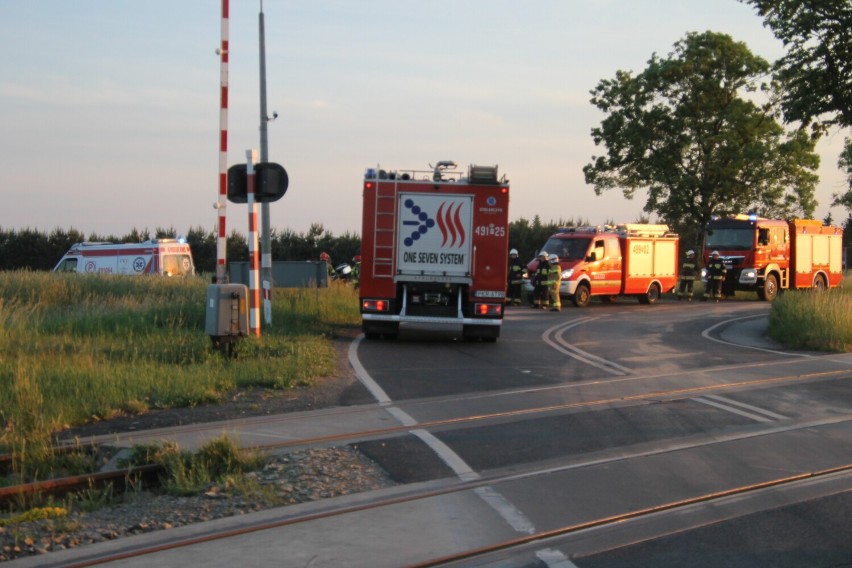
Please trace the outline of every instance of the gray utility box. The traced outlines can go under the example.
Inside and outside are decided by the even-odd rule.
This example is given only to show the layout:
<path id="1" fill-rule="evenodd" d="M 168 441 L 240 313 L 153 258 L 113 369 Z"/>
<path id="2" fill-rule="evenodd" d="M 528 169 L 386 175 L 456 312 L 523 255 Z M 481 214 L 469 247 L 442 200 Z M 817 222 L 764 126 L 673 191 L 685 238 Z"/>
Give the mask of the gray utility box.
<path id="1" fill-rule="evenodd" d="M 248 296 L 248 288 L 241 284 L 210 284 L 207 289 L 206 319 L 205 328 L 207 335 L 214 337 L 230 337 L 247 336 L 249 332 L 249 320 L 247 300 Z"/>

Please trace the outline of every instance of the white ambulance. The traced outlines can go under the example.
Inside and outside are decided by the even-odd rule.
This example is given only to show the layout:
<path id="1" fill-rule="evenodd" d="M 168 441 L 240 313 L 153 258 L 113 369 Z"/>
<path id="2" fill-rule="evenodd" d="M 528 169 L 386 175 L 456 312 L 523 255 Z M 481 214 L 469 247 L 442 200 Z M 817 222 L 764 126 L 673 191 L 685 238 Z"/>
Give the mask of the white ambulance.
<path id="1" fill-rule="evenodd" d="M 160 238 L 137 243 L 85 242 L 74 244 L 52 271 L 57 272 L 65 272 L 95 274 L 126 274 L 131 275 L 154 274 L 169 276 L 189 276 L 195 273 L 194 265 L 189 245 L 182 239 L 170 239 Z"/>

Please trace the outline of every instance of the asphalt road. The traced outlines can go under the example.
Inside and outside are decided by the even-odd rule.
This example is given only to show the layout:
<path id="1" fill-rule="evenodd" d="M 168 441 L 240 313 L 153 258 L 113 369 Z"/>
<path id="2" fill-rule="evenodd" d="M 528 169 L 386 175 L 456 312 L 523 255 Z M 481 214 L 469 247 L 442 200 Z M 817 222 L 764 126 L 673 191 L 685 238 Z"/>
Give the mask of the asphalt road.
<path id="1" fill-rule="evenodd" d="M 224 540 L 171 547 L 161 545 L 210 529 L 198 526 L 138 538 L 135 545 L 159 545 L 162 552 L 109 565 L 310 566 L 407 566 L 511 541 L 518 545 L 446 564 L 464 566 L 545 566 L 551 568 L 645 566 L 833 566 L 852 563 L 852 475 L 841 468 L 852 463 L 852 355 L 789 352 L 765 336 L 770 305 L 760 302 L 682 303 L 669 300 L 650 307 L 629 301 L 578 309 L 566 306 L 560 314 L 511 308 L 497 343 L 466 343 L 449 336 L 401 337 L 399 341 L 356 341 L 349 350 L 353 367 L 377 404 L 178 430 L 183 448 L 225 432 L 247 444 L 325 437 L 329 443 L 351 442 L 404 484 L 379 496 L 356 496 L 224 520 L 214 525 L 240 533 Z M 425 490 L 439 490 L 433 497 L 242 534 L 248 523 L 315 513 L 337 505 Z M 346 440 L 347 433 L 384 431 L 388 433 Z M 440 493 L 458 484 L 473 484 L 462 492 Z M 50 563 L 82 556 L 51 554 Z M 115 542 L 100 549 L 121 549 Z M 20 566 L 40 566 L 37 559 Z"/>
<path id="2" fill-rule="evenodd" d="M 517 308 L 509 312 L 501 339 L 495 344 L 464 343 L 448 336 L 412 337 L 395 342 L 371 342 L 360 345 L 357 355 L 378 387 L 417 424 L 469 415 L 496 416 L 490 423 L 443 428 L 433 433 L 439 444 L 413 436 L 361 444 L 361 448 L 399 478 L 409 482 L 471 471 L 484 476 L 549 467 L 551 473 L 500 485 L 498 492 L 512 506 L 509 523 L 517 533 L 549 531 L 570 525 L 792 475 L 823 470 L 852 462 L 848 421 L 852 392 L 852 358 L 784 350 L 765 335 L 769 305 L 761 302 L 691 303 L 667 302 L 651 307 L 624 302 L 553 313 Z M 643 520 L 643 535 L 596 537 L 577 545 L 576 536 L 559 545 L 500 555 L 500 564 L 563 566 L 812 566 L 852 563 L 850 484 L 824 485 L 803 497 L 776 496 L 768 505 L 759 498 L 740 498 L 740 508 L 722 520 L 693 512 L 698 521 L 673 527 L 667 517 L 656 532 Z M 554 411 L 523 415 L 525 409 L 550 407 Z"/>

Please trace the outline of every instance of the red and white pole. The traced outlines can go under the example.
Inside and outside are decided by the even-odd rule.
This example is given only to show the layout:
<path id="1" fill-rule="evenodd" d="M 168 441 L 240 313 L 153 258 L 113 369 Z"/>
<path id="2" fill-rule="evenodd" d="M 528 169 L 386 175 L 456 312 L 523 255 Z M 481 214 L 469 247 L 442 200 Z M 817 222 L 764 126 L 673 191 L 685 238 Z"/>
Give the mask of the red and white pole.
<path id="1" fill-rule="evenodd" d="M 227 254 L 226 241 L 227 174 L 227 152 L 228 94 L 229 27 L 229 0 L 222 0 L 221 39 L 221 45 L 219 49 L 220 61 L 220 122 L 219 145 L 219 183 L 218 200 L 216 206 L 218 213 L 218 229 L 217 252 L 216 281 L 223 284 L 226 280 L 226 258 Z"/>
<path id="2" fill-rule="evenodd" d="M 258 207 L 255 198 L 255 183 L 256 179 L 254 165 L 257 160 L 257 150 L 246 150 L 247 166 L 247 196 L 249 237 L 248 242 L 249 264 L 249 335 L 261 336 L 260 321 L 261 294 L 260 281 L 260 255 L 258 231 Z"/>

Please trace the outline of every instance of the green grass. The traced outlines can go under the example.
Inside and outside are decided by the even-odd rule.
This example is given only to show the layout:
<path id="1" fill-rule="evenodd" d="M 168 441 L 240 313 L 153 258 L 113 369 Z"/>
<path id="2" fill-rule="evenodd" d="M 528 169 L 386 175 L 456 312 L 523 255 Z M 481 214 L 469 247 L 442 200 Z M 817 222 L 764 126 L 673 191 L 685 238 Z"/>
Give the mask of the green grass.
<path id="1" fill-rule="evenodd" d="M 51 434 L 70 426 L 150 409 L 188 406 L 221 400 L 232 389 L 255 387 L 286 389 L 308 384 L 335 373 L 336 357 L 330 340 L 342 330 L 357 325 L 359 320 L 357 293 L 346 285 L 323 289 L 280 289 L 275 291 L 272 326 L 262 328 L 262 338 L 244 338 L 237 343 L 234 357 L 228 358 L 215 351 L 204 329 L 207 281 L 201 278 L 179 279 L 111 276 L 105 277 L 20 271 L 0 273 L 0 450 L 24 456 L 42 451 Z"/>
<path id="2" fill-rule="evenodd" d="M 852 352 L 852 276 L 846 276 L 840 287 L 821 294 L 810 291 L 785 291 L 773 302 L 769 325 L 769 335 L 789 348 L 833 352 Z"/>

